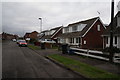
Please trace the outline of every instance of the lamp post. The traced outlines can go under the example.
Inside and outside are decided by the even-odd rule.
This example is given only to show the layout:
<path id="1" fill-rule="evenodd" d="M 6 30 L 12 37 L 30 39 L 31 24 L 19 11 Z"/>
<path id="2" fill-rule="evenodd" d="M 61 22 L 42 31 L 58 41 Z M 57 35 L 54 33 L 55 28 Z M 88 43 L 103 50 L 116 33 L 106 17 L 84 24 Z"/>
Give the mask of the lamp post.
<path id="1" fill-rule="evenodd" d="M 39 18 L 40 22 L 40 32 L 42 32 L 42 18 Z"/>
<path id="2" fill-rule="evenodd" d="M 110 50 L 109 61 L 112 62 L 113 62 L 113 58 L 114 54 L 113 49 L 113 28 L 114 24 L 113 26 L 114 13 L 114 0 L 112 0 L 111 5 L 111 19 L 110 32 Z"/>

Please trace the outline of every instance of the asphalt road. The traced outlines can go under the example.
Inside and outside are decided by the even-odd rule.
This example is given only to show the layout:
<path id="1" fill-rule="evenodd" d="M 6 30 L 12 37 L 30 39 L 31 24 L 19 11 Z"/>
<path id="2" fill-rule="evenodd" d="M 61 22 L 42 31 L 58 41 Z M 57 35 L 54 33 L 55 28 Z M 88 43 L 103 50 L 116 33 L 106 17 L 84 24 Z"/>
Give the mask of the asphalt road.
<path id="1" fill-rule="evenodd" d="M 30 49 L 26 47 L 19 47 L 16 43 L 11 41 L 7 41 L 2 44 L 2 78 L 79 78 L 81 77 L 77 75 L 72 72 L 61 67 L 53 63 L 47 59 L 42 56 L 41 56 Z"/>
<path id="2" fill-rule="evenodd" d="M 2 77 L 2 43 L 0 41 L 0 80 Z"/>

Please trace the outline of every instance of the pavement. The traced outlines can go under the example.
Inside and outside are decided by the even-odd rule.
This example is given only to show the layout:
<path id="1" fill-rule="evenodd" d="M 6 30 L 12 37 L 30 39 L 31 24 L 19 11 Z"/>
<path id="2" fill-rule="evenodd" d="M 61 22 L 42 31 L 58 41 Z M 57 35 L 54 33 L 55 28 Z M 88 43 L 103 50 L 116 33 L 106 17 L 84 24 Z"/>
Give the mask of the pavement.
<path id="1" fill-rule="evenodd" d="M 11 41 L 7 41 L 2 44 L 2 77 L 3 79 L 8 78 L 68 78 L 66 79 L 71 78 L 82 78 L 82 77 L 62 67 L 61 67 L 50 61 L 44 57 L 42 56 L 45 55 L 52 54 L 54 53 L 54 50 L 40 50 L 39 52 L 43 54 L 44 55 L 41 55 L 37 54 L 36 52 L 32 50 L 27 47 L 19 47 L 16 43 Z M 60 52 L 58 51 L 57 51 L 58 53 Z"/>
<path id="2" fill-rule="evenodd" d="M 84 58 L 79 57 L 81 56 L 75 55 L 62 54 L 62 52 L 54 49 L 47 49 L 45 50 L 35 50 L 35 52 L 36 52 L 42 56 L 46 56 L 50 54 L 58 54 L 62 56 L 68 57 L 79 61 L 85 63 L 96 67 L 104 70 L 112 73 L 120 75 L 120 63 L 119 65 L 117 64 L 112 64 L 106 61 L 95 59 L 86 57 Z"/>

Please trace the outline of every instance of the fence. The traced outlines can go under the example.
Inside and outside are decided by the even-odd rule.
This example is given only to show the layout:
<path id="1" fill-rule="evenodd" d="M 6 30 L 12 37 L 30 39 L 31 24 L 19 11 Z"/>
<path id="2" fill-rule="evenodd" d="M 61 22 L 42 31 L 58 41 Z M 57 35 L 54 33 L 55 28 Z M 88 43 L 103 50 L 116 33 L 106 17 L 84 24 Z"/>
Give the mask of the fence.
<path id="1" fill-rule="evenodd" d="M 75 52 L 73 53 L 80 55 L 94 58 L 107 61 L 109 60 L 109 55 L 107 54 L 102 54 L 104 53 L 100 51 L 96 51 L 87 49 L 83 49 L 73 48 L 69 48 Z M 114 62 L 116 63 L 120 63 L 119 59 L 118 61 L 117 58 L 114 58 Z"/>

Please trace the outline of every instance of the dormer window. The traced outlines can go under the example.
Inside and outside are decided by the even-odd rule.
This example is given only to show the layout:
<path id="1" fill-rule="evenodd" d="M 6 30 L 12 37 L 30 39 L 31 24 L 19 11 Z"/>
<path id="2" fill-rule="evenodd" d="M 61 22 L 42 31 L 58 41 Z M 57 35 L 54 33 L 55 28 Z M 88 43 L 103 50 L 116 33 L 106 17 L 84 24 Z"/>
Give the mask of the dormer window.
<path id="1" fill-rule="evenodd" d="M 72 32 L 78 31 L 77 30 L 77 26 L 73 26 L 72 28 Z"/>
<path id="2" fill-rule="evenodd" d="M 55 31 L 56 30 L 51 30 L 50 32 L 51 36 Z"/>
<path id="3" fill-rule="evenodd" d="M 44 35 L 49 35 L 49 31 L 48 31 L 44 33 L 46 34 Z"/>
<path id="4" fill-rule="evenodd" d="M 69 28 L 67 27 L 65 28 L 63 28 L 63 33 L 68 33 L 69 32 Z"/>
<path id="5" fill-rule="evenodd" d="M 65 28 L 65 31 L 66 33 L 69 32 L 69 28 Z"/>

